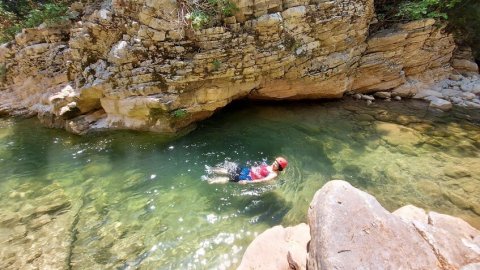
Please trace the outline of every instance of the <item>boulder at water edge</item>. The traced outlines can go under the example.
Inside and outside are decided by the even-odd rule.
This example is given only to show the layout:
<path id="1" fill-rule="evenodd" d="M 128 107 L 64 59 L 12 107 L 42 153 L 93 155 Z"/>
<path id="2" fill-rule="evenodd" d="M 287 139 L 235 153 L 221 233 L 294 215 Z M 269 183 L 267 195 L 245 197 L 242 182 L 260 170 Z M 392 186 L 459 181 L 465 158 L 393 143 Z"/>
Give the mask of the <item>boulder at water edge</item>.
<path id="1" fill-rule="evenodd" d="M 459 219 L 448 216 L 430 213 L 428 218 L 422 209 L 415 208 L 410 215 L 405 215 L 405 209 L 397 212 L 401 216 L 411 216 L 409 220 L 390 213 L 382 207 L 374 197 L 353 187 L 345 181 L 335 180 L 329 182 L 316 193 L 312 202 L 308 213 L 311 236 L 311 241 L 309 245 L 308 269 L 458 269 L 462 267 L 476 267 L 476 263 L 480 263 L 480 232 Z M 449 249 L 448 243 L 453 244 Z"/>
<path id="2" fill-rule="evenodd" d="M 443 269 L 480 270 L 480 232 L 461 219 L 433 212 L 426 213 L 423 209 L 408 205 L 397 210 L 393 214 L 384 209 L 374 197 L 355 188 L 345 181 L 335 180 L 327 183 L 316 193 L 308 211 L 310 234 L 308 234 L 308 226 L 304 224 L 286 228 L 279 226 L 270 229 L 259 235 L 246 250 L 239 269 L 307 269 L 311 270 L 346 269 Z"/>
<path id="3" fill-rule="evenodd" d="M 307 245 L 310 240 L 309 226 L 303 223 L 293 227 L 284 228 L 281 226 L 276 226 L 267 230 L 258 236 L 248 247 L 244 255 L 238 270 L 255 269 L 276 269 L 280 270 L 299 269 L 306 269 Z"/>
<path id="4" fill-rule="evenodd" d="M 353 187 L 347 182 L 336 180 L 327 183 L 316 193 L 308 211 L 309 223 L 311 227 L 312 237 L 308 262 L 309 269 L 440 269 L 437 259 L 427 242 L 416 232 L 414 227 L 406 223 L 383 208 L 374 197 Z"/>

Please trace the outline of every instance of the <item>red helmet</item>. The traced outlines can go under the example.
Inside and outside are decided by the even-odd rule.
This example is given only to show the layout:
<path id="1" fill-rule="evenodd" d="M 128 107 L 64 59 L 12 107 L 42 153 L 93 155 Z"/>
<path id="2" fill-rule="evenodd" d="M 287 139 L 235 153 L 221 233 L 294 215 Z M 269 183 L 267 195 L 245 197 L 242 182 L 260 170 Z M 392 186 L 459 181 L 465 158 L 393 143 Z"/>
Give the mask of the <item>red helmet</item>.
<path id="1" fill-rule="evenodd" d="M 279 169 L 282 170 L 286 168 L 288 164 L 287 160 L 284 158 L 282 157 L 278 157 L 274 160 L 278 163 L 280 167 Z"/>

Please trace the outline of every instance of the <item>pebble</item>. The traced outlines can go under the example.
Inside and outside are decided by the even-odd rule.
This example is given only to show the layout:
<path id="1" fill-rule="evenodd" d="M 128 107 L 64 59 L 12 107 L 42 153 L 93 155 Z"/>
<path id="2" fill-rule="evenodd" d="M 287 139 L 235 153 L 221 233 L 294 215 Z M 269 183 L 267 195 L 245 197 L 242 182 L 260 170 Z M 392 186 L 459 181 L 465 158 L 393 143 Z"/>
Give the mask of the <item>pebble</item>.
<path id="1" fill-rule="evenodd" d="M 376 99 L 372 96 L 368 95 L 362 95 L 362 97 L 361 95 L 362 99 L 369 101 L 373 101 Z"/>

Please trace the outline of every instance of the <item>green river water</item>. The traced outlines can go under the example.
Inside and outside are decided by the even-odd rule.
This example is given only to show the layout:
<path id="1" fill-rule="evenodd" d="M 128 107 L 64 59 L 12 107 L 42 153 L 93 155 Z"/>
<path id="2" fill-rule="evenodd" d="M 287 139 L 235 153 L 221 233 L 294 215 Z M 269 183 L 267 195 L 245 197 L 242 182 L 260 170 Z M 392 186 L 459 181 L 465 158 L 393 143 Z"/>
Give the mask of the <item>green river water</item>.
<path id="1" fill-rule="evenodd" d="M 407 204 L 461 217 L 480 229 L 480 110 L 457 110 L 446 113 L 428 110 L 425 103 L 413 101 L 381 102 L 368 106 L 362 101 L 347 101 L 277 104 L 255 104 L 243 103 L 231 106 L 198 125 L 197 129 L 185 136 L 171 140 L 157 134 L 121 131 L 98 133 L 81 137 L 58 130 L 44 128 L 35 120 L 0 119 L 0 269 L 30 269 L 34 266 L 70 269 L 233 269 L 239 264 L 244 251 L 257 234 L 274 225 L 290 226 L 306 221 L 307 208 L 315 192 L 329 179 L 343 179 L 372 194 L 390 211 Z M 201 179 L 205 165 L 214 165 L 227 159 L 242 162 L 266 159 L 270 161 L 279 154 L 289 159 L 289 167 L 274 183 L 249 185 L 228 184 L 211 185 Z"/>

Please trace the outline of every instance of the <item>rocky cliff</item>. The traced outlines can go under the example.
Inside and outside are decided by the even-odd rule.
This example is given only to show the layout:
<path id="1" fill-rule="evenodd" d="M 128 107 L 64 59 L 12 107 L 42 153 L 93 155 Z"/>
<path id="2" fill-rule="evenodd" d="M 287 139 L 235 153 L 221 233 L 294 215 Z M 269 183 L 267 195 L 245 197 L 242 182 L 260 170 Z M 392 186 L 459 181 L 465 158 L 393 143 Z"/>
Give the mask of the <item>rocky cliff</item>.
<path id="1" fill-rule="evenodd" d="M 151 1 L 113 0 L 88 6 L 76 3 L 70 8 L 77 16 L 76 22 L 53 28 L 26 29 L 11 42 L 0 47 L 0 113 L 36 115 L 47 125 L 64 128 L 78 134 L 94 129 L 112 128 L 146 130 L 166 133 L 175 132 L 209 116 L 217 109 L 225 106 L 233 100 L 243 98 L 266 99 L 299 99 L 340 98 L 347 92 L 368 93 L 388 90 L 400 96 L 414 95 L 419 82 L 423 86 L 445 76 L 452 71 L 451 62 L 455 45 L 452 37 L 430 19 L 407 23 L 369 35 L 369 27 L 375 20 L 373 0 L 352 1 L 348 0 L 271 0 L 265 1 L 239 0 L 235 1 L 240 10 L 234 16 L 224 18 L 220 26 L 198 30 L 187 27 L 178 19 L 179 3 L 174 0 Z M 455 63 L 468 71 L 478 71 L 474 62 L 457 59 Z"/>

